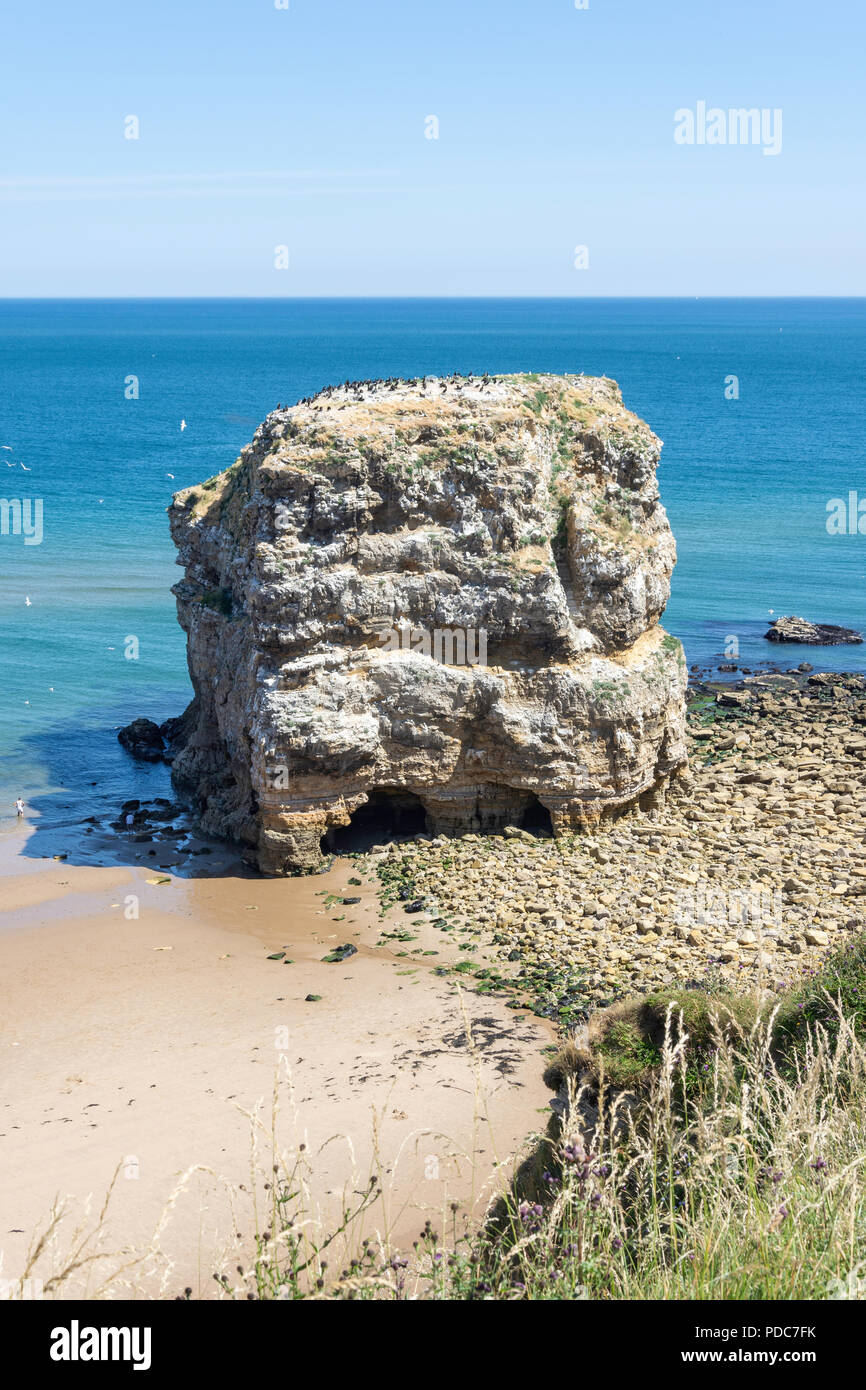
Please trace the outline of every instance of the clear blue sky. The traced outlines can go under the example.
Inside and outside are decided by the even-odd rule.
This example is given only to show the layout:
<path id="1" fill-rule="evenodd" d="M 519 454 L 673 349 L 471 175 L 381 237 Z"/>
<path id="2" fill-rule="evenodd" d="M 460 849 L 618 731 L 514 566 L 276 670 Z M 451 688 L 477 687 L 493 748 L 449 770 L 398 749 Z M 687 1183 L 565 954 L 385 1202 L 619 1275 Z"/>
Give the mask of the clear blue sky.
<path id="1" fill-rule="evenodd" d="M 590 0 L 586 11 L 569 0 L 294 0 L 282 11 L 270 0 L 24 0 L 6 8 L 0 31 L 0 295 L 658 295 L 863 294 L 866 289 L 863 72 L 866 9 L 861 0 Z M 673 113 L 701 102 L 720 107 L 782 108 L 783 144 L 776 158 L 751 145 L 676 145 Z M 274 246 L 290 247 L 289 270 L 274 269 Z M 576 245 L 589 247 L 589 269 L 574 270 Z M 124 118 L 140 120 L 139 140 L 124 140 Z M 425 117 L 439 118 L 439 140 L 425 139 Z"/>

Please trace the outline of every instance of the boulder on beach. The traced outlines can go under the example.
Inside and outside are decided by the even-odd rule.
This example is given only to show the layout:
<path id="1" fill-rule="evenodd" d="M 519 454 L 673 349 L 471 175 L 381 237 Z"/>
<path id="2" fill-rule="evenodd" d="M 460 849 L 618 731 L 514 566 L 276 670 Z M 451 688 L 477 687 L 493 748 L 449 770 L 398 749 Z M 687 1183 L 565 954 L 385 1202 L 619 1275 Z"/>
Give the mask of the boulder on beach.
<path id="1" fill-rule="evenodd" d="M 623 403 L 618 386 L 608 379 L 534 375 L 348 383 L 269 415 L 232 468 L 175 496 L 169 518 L 185 576 L 175 589 L 196 699 L 187 736 L 172 765 L 176 787 L 194 798 L 204 831 L 235 840 L 262 872 L 273 874 L 321 871 L 345 827 L 370 819 L 390 833 L 490 831 L 513 825 L 559 832 L 593 826 L 635 804 L 655 805 L 686 760 L 684 735 L 686 667 L 681 644 L 660 627 L 676 551 L 655 478 L 661 442 Z"/>
<path id="2" fill-rule="evenodd" d="M 798 616 L 790 616 L 777 618 L 765 634 L 765 638 L 770 641 L 816 645 L 860 644 L 863 640 L 862 634 L 853 630 L 838 626 L 812 623 Z"/>

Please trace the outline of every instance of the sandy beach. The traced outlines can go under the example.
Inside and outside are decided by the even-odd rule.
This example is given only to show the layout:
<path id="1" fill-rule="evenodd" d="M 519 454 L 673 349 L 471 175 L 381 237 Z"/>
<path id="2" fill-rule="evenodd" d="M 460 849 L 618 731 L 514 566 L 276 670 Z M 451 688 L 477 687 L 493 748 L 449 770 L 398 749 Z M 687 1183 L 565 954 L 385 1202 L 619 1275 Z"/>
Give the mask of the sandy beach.
<path id="1" fill-rule="evenodd" d="M 380 944 L 379 906 L 368 873 L 357 887 L 358 862 L 341 858 L 328 874 L 287 881 L 226 876 L 183 880 L 134 862 L 97 867 L 24 857 L 29 830 L 7 824 L 0 845 L 0 976 L 3 982 L 0 1096 L 0 1276 L 19 1279 L 29 1251 L 58 1199 L 67 1213 L 30 1272 L 46 1282 L 66 1266 L 82 1232 L 101 1231 L 85 1248 L 88 1260 L 56 1289 L 56 1295 L 175 1296 L 188 1286 L 196 1297 L 215 1294 L 214 1271 L 248 1257 L 256 1225 L 252 1202 L 261 1199 L 276 1155 L 291 1166 L 299 1145 L 312 1218 L 328 1228 L 377 1172 L 383 1193 L 353 1228 L 353 1241 L 379 1234 L 401 1249 L 411 1245 L 428 1216 L 440 1231 L 453 1201 L 477 1219 L 504 1176 L 497 1171 L 545 1121 L 549 1096 L 541 1083 L 542 1049 L 552 1038 L 550 1026 L 432 972 L 455 955 L 455 947 L 423 917 L 412 918 L 413 955 L 398 942 Z M 321 958 L 345 942 L 358 952 L 339 964 Z M 361 898 L 355 905 L 328 900 L 325 894 Z M 107 1214 L 98 1217 L 113 1181 Z"/>

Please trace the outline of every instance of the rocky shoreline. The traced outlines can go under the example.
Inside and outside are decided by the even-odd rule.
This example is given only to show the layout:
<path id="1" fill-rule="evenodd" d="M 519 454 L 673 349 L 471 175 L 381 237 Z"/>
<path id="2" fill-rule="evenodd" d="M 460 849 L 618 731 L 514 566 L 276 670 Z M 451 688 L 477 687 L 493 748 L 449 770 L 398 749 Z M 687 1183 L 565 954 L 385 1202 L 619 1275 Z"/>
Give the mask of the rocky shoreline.
<path id="1" fill-rule="evenodd" d="M 418 835 L 352 855 L 359 873 L 376 881 L 382 910 L 384 946 L 404 945 L 410 957 L 422 923 L 450 936 L 452 946 L 433 969 L 483 993 L 505 993 L 512 1003 L 566 1027 L 626 993 L 676 984 L 780 988 L 797 975 L 817 968 L 824 956 L 866 925 L 866 682 L 862 675 L 816 672 L 805 662 L 798 670 L 762 672 L 735 680 L 692 678 L 687 719 L 689 767 L 657 807 L 628 813 L 596 832 L 557 838 L 508 826 L 500 834 Z M 150 806 L 127 803 L 110 827 L 167 870 L 225 873 L 221 844 L 192 834 L 189 815 L 178 802 Z"/>
<path id="2" fill-rule="evenodd" d="M 152 800 L 128 799 L 107 815 L 88 815 L 79 823 L 84 838 L 78 842 L 74 836 L 57 836 L 65 850 L 52 857 L 65 860 L 70 856 L 90 864 L 141 862 L 143 866 L 181 877 L 211 878 L 228 874 L 251 877 L 235 847 L 228 842 L 201 835 L 194 813 L 184 802 L 156 796 Z"/>
<path id="3" fill-rule="evenodd" d="M 383 906 L 402 902 L 407 913 L 423 913 L 460 941 L 467 958 L 456 969 L 486 992 L 504 990 L 533 1011 L 566 1026 L 625 993 L 676 983 L 776 989 L 812 968 L 866 923 L 866 678 L 821 672 L 756 675 L 734 686 L 701 682 L 691 688 L 688 713 L 689 773 L 675 783 L 664 805 L 624 816 L 603 833 L 549 839 L 509 828 L 502 835 L 418 838 L 366 856 L 378 869 Z"/>

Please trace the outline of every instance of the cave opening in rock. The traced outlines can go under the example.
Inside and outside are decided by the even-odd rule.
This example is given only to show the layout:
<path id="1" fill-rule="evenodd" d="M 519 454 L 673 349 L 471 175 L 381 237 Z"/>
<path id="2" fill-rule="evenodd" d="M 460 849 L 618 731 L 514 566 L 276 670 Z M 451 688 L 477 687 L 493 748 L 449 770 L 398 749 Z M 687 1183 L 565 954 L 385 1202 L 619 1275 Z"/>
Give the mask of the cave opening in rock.
<path id="1" fill-rule="evenodd" d="M 543 805 L 535 794 L 530 794 L 530 800 L 518 817 L 517 823 L 521 829 L 543 836 L 553 834 L 553 827 L 552 820 L 549 810 Z"/>
<path id="2" fill-rule="evenodd" d="M 375 789 L 369 793 L 368 801 L 354 812 L 348 826 L 330 828 L 321 848 L 332 853 L 364 852 L 374 846 L 397 838 L 413 836 L 426 831 L 426 814 L 420 798 L 414 793 L 397 789 Z"/>

